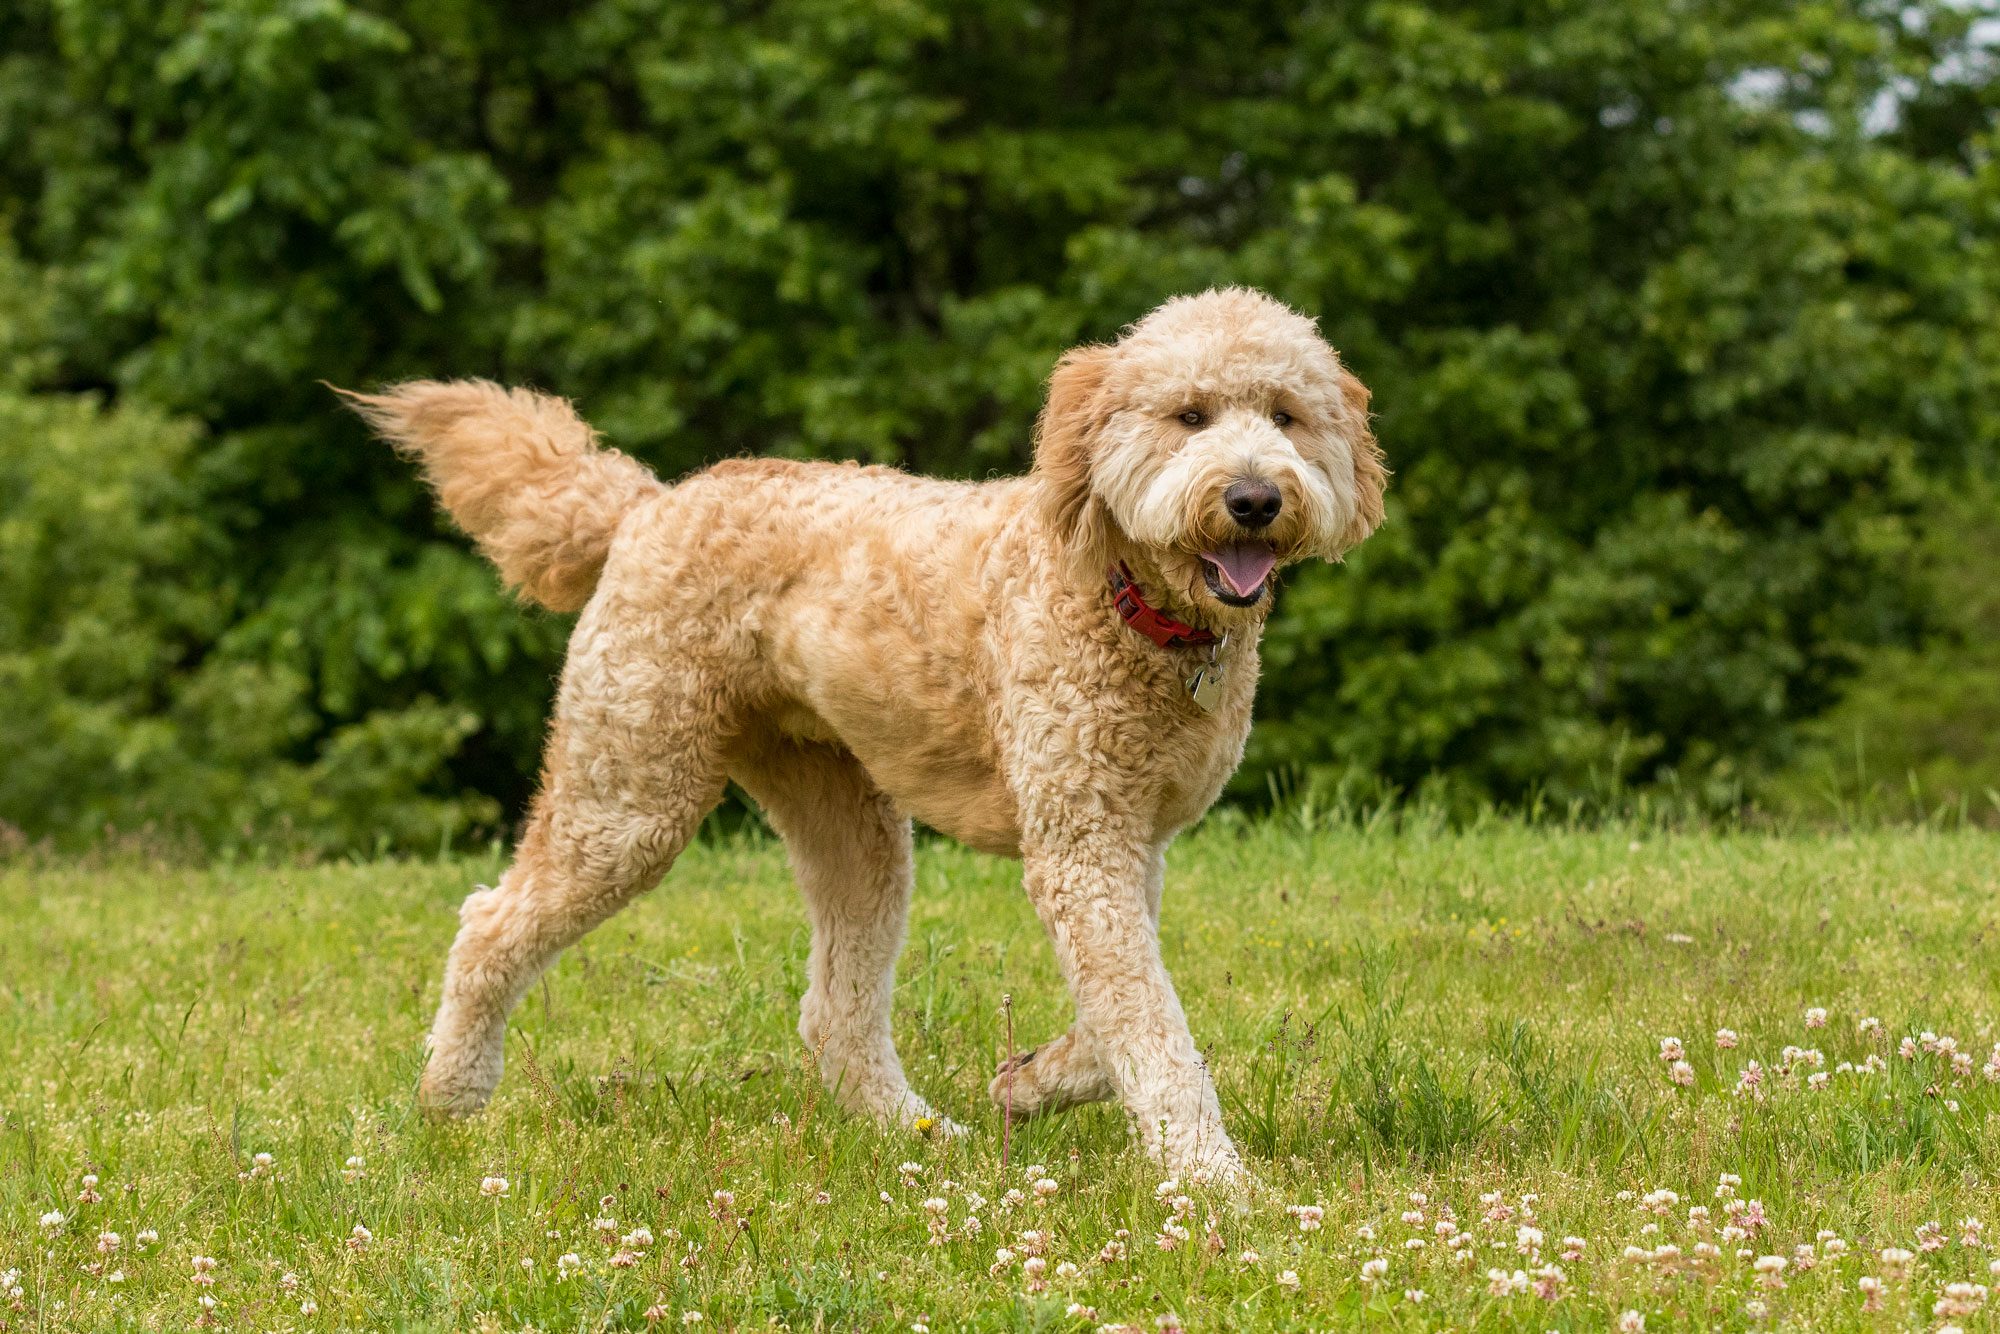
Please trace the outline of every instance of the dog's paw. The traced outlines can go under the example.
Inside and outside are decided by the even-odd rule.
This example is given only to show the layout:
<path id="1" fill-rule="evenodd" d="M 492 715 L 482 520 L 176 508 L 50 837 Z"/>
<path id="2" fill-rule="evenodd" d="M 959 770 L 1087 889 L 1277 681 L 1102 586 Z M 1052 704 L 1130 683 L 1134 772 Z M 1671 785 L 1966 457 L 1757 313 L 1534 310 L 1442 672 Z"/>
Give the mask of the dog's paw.
<path id="1" fill-rule="evenodd" d="M 1254 1203 L 1266 1194 L 1265 1186 L 1233 1155 L 1229 1161 L 1196 1168 L 1189 1173 L 1189 1183 L 1196 1188 L 1211 1191 L 1227 1203 L 1233 1212 L 1240 1216 L 1250 1212 Z"/>
<path id="2" fill-rule="evenodd" d="M 442 1118 L 464 1118 L 484 1110 L 498 1084 L 504 1063 L 504 1049 L 499 1042 L 487 1041 L 460 1043 L 445 1049 L 432 1044 L 428 1050 L 417 1093 L 418 1104 L 427 1113 Z"/>
<path id="3" fill-rule="evenodd" d="M 417 1103 L 425 1113 L 440 1119 L 463 1119 L 482 1111 L 490 1099 L 491 1089 L 454 1084 L 426 1077 L 419 1085 Z"/>
<path id="4" fill-rule="evenodd" d="M 1148 1155 L 1173 1178 L 1187 1186 L 1225 1195 L 1246 1204 L 1252 1187 L 1250 1173 L 1220 1120 L 1211 1114 L 1176 1120 L 1165 1117 L 1143 1121 L 1134 1118 L 1133 1127 Z"/>
<path id="5" fill-rule="evenodd" d="M 990 1101 L 1015 1121 L 1087 1103 L 1115 1098 L 1117 1092 L 1096 1060 L 1068 1034 L 1000 1062 L 988 1087 Z"/>
<path id="6" fill-rule="evenodd" d="M 1031 1117 L 1043 1110 L 1049 1101 L 1033 1062 L 1041 1049 L 1035 1048 L 1000 1061 L 988 1087 L 989 1098 L 1005 1116 L 1017 1121 Z"/>

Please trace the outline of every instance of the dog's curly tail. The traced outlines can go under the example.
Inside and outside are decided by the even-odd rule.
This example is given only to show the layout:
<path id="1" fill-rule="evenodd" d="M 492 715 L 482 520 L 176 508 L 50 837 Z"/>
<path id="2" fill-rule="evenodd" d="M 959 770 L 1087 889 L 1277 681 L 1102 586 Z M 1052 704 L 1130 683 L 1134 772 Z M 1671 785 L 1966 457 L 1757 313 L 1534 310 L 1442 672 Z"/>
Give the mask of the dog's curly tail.
<path id="1" fill-rule="evenodd" d="M 615 450 L 600 448 L 595 433 L 563 399 L 480 380 L 408 382 L 374 395 L 335 390 L 382 436 L 417 461 L 445 508 L 521 595 L 559 612 L 580 609 L 594 590 L 621 519 L 640 501 L 664 487 L 642 464 Z"/>

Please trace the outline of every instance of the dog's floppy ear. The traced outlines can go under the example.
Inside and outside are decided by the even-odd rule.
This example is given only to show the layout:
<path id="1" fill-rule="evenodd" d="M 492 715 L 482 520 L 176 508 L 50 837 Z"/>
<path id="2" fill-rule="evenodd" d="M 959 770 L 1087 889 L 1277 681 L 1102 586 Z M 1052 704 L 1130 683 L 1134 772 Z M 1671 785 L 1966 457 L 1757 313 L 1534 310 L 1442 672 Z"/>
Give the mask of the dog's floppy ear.
<path id="1" fill-rule="evenodd" d="M 1091 442 L 1105 415 L 1103 387 L 1114 351 L 1109 346 L 1095 345 L 1073 349 L 1060 359 L 1050 377 L 1047 401 L 1038 422 L 1033 472 L 1041 485 L 1044 516 L 1052 530 L 1082 562 L 1093 565 L 1107 545 L 1103 507 L 1093 496 L 1091 485 Z"/>
<path id="2" fill-rule="evenodd" d="M 1337 370 L 1337 382 L 1346 410 L 1345 434 L 1352 454 L 1355 504 L 1351 520 L 1338 539 L 1339 550 L 1328 554 L 1334 558 L 1362 542 L 1379 526 L 1384 516 L 1383 498 L 1388 476 L 1383 454 L 1370 425 L 1369 405 L 1371 394 L 1358 378 L 1343 366 Z"/>

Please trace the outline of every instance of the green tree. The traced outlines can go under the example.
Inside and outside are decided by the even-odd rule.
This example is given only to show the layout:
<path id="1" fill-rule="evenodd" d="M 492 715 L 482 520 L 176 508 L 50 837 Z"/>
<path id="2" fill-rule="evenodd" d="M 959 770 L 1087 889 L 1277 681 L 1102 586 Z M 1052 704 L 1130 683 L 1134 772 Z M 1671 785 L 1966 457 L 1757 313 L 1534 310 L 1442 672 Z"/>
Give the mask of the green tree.
<path id="1" fill-rule="evenodd" d="M 881 459 L 963 476 L 1023 466 L 1042 379 L 1061 347 L 1108 335 L 1170 293 L 1227 281 L 1261 285 L 1313 314 L 1375 392 L 1394 481 L 1390 524 L 1343 569 L 1305 572 L 1284 592 L 1243 793 L 1285 783 L 1445 791 L 1461 802 L 1591 794 L 1611 782 L 1673 782 L 1720 803 L 1787 754 L 1798 723 L 1827 709 L 1866 646 L 1908 640 L 1927 614 L 1906 559 L 1913 477 L 1957 467 L 1994 440 L 1994 65 L 1970 35 L 1981 6 L 1790 0 L 1086 4 L 990 0 L 604 0 L 575 7 L 463 0 L 21 0 L 0 10 L 0 232 L 16 257 L 0 332 L 14 450 L 33 452 L 45 422 L 121 463 L 102 564 L 0 579 L 10 626 L 82 580 L 144 582 L 124 622 L 146 689 L 71 681 L 45 628 L 0 645 L 61 700 L 117 703 L 100 730 L 1 723 L 41 776 L 0 786 L 0 820 L 71 838 L 141 819 L 219 837 L 201 788 L 134 773 L 94 806 L 56 788 L 129 733 L 204 771 L 307 775 L 230 809 L 228 828 L 270 837 L 284 811 L 318 844 L 422 843 L 524 798 L 565 624 L 515 609 L 397 465 L 318 386 L 476 373 L 568 393 L 615 442 L 671 474 L 742 451 Z M 17 460 L 0 495 L 0 523 L 65 510 L 64 478 Z M 221 739 L 172 721 L 201 698 L 227 713 L 236 691 L 260 722 Z"/>

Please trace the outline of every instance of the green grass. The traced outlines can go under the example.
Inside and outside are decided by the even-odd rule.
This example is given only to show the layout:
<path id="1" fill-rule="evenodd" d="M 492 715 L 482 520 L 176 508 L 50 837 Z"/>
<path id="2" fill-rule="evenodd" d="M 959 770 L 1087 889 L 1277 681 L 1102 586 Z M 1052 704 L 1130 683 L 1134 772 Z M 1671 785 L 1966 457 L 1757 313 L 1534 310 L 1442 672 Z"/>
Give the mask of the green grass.
<path id="1" fill-rule="evenodd" d="M 1993 1250 L 1964 1244 L 1960 1219 L 1985 1218 L 2000 1241 L 2000 1089 L 1979 1073 L 1996 1036 L 1998 838 L 1967 830 L 1810 837 L 1485 828 L 1465 833 L 1213 822 L 1172 854 L 1164 947 L 1260 1188 L 1245 1214 L 1187 1184 L 1189 1240 L 1160 1250 L 1159 1173 L 1131 1150 L 1118 1112 L 1091 1107 L 1017 1129 L 1008 1165 L 983 1085 L 1004 1048 L 1001 996 L 1010 993 L 1022 1046 L 1055 1034 L 1070 1014 L 1013 865 L 929 846 L 897 993 L 898 1040 L 916 1086 L 976 1132 L 962 1144 L 881 1133 L 830 1108 L 792 1035 L 807 939 L 779 847 L 756 838 L 720 839 L 691 850 L 665 885 L 570 953 L 519 1010 L 501 1094 L 484 1117 L 444 1126 L 418 1114 L 411 1090 L 457 901 L 498 859 L 297 868 L 14 865 L 0 874 L 0 1269 L 20 1271 L 8 1329 L 184 1328 L 201 1314 L 224 1328 L 586 1329 L 704 1315 L 707 1327 L 1075 1329 L 1177 1316 L 1191 1328 L 1604 1328 L 1637 1310 L 1650 1328 L 1927 1326 L 1945 1283 L 1988 1281 Z M 1823 1051 L 1826 1071 L 1879 1054 L 1881 1074 L 1834 1073 L 1823 1091 L 1780 1071 L 1787 1044 Z M 1724 1239 L 1723 1172 L 1769 1221 L 1744 1240 Z M 1899 1037 L 1950 1033 L 1975 1067 L 1955 1077 L 1945 1056 L 1899 1057 Z M 1489 1269 L 1535 1277 L 1548 1264 L 1564 1275 L 1555 1296 L 1490 1293 Z M 1752 1262 L 1814 1244 L 1819 1263 L 1761 1287 Z M 1033 1291 L 1020 1257 L 1022 1232 L 1047 1233 L 1045 1290 Z M 1657 1051 L 1669 1034 L 1685 1042 L 1695 1086 L 1676 1088 Z M 1034 1165 L 1058 1186 L 1048 1202 L 1003 1203 Z M 1445 1208 L 1475 1240 L 1462 1264 L 1434 1232 Z M 618 1238 L 644 1225 L 654 1238 L 632 1265 L 613 1265 Z M 945 1198 L 949 1240 L 932 1246 L 921 1201 Z M 1762 1100 L 1731 1092 L 1751 1059 L 1766 1071 Z M 1863 1313 L 1862 1276 L 1885 1278 L 1882 1314 Z M 1520 1251 L 1526 1211 L 1545 1237 L 1537 1260 Z M 1324 1226 L 1302 1232 L 1291 1204 L 1322 1205 Z M 1903 1277 L 1877 1257 L 1889 1246 L 1917 1252 Z M 213 1257 L 212 1287 L 192 1283 L 194 1256 Z M 1917 1230 L 1934 1220 L 1945 1244 L 1922 1251 Z M 1624 1256 L 1679 1245 L 1682 1262 Z M 1560 1259 L 1566 1235 L 1587 1240 L 1582 1259 Z M 505 1197 L 481 1196 L 487 1175 L 508 1178 Z M 1126 1258 L 1098 1258 L 1125 1228 Z"/>

